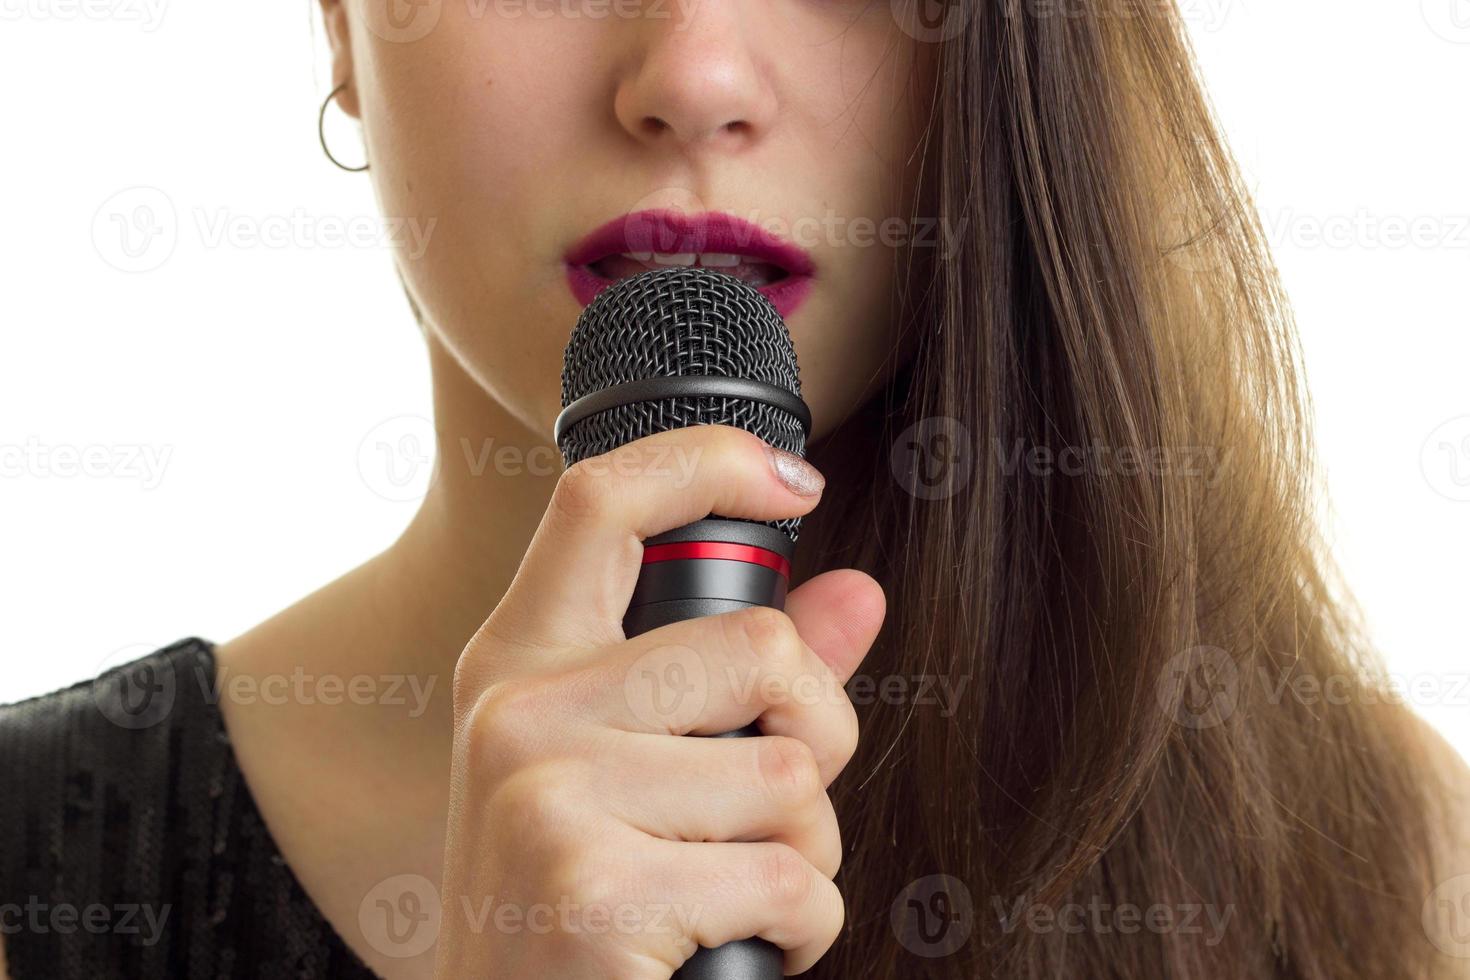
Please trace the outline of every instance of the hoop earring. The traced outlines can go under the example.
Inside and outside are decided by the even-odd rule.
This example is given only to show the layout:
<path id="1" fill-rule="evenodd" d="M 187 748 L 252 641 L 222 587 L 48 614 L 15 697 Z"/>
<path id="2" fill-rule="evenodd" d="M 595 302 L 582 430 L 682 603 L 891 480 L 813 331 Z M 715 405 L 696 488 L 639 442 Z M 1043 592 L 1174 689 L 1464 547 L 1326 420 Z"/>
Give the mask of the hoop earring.
<path id="1" fill-rule="evenodd" d="M 362 172 L 369 169 L 370 163 L 366 163 L 358 167 L 347 166 L 340 162 L 332 153 L 327 144 L 324 131 L 324 122 L 327 106 L 347 87 L 348 82 L 344 81 L 331 91 L 322 104 L 319 114 L 318 125 L 318 131 L 319 139 L 323 152 L 332 163 L 343 171 L 352 172 Z"/>

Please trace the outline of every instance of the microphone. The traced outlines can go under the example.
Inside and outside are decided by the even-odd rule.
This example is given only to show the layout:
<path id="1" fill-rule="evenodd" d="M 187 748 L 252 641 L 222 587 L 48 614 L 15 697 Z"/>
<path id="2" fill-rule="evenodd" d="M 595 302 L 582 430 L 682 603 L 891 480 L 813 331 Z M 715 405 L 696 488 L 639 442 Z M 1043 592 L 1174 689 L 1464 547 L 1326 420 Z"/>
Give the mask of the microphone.
<path id="1" fill-rule="evenodd" d="M 798 364 L 789 332 L 778 312 L 755 288 L 728 274 L 698 267 L 672 267 L 648 272 L 614 283 L 585 308 L 566 348 L 562 384 L 562 410 L 555 424 L 555 438 L 567 466 L 651 434 L 693 425 L 724 424 L 747 430 L 774 446 L 803 456 L 812 418 L 801 396 Z M 637 583 L 622 625 L 629 638 L 670 623 L 757 605 L 783 609 L 800 519 L 763 522 L 712 516 L 647 539 Z M 675 980 L 781 980 L 784 963 L 779 947 L 755 937 L 696 952 L 675 975 Z M 719 737 L 747 737 L 762 734 L 754 724 Z"/>

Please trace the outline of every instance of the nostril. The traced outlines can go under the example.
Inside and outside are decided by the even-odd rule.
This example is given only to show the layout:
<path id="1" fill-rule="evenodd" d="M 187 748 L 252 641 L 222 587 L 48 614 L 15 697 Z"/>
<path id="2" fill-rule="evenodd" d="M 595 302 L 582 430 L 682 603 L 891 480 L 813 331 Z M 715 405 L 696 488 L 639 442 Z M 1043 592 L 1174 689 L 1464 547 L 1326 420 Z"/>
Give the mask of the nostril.
<path id="1" fill-rule="evenodd" d="M 662 136 L 666 134 L 675 132 L 676 128 L 664 118 L 650 115 L 643 117 L 640 125 L 644 135 L 649 138 Z M 745 136 L 753 130 L 750 123 L 743 119 L 738 119 L 719 126 L 714 130 L 710 131 L 710 134 Z"/>

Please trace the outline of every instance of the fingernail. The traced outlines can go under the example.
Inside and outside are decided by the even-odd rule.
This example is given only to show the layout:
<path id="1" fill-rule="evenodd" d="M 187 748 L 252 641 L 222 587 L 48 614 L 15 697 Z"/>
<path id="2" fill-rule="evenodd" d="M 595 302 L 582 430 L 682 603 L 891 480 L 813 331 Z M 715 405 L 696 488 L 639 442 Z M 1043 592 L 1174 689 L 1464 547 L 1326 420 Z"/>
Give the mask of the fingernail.
<path id="1" fill-rule="evenodd" d="M 816 468 L 797 455 L 766 444 L 765 449 L 774 471 L 783 484 L 792 492 L 800 496 L 807 497 L 819 495 L 825 485 L 825 479 Z"/>

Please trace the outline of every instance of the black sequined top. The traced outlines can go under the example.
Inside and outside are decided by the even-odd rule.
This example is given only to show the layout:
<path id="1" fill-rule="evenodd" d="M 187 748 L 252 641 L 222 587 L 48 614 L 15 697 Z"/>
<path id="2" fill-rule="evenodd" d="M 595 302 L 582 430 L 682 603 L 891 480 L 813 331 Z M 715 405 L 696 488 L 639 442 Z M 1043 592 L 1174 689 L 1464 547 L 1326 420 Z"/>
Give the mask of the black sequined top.
<path id="1" fill-rule="evenodd" d="M 12 980 L 95 980 L 99 978 L 364 978 L 375 977 L 326 922 L 283 860 L 242 778 L 215 698 L 213 645 L 192 637 L 61 692 L 0 708 L 0 931 Z"/>

